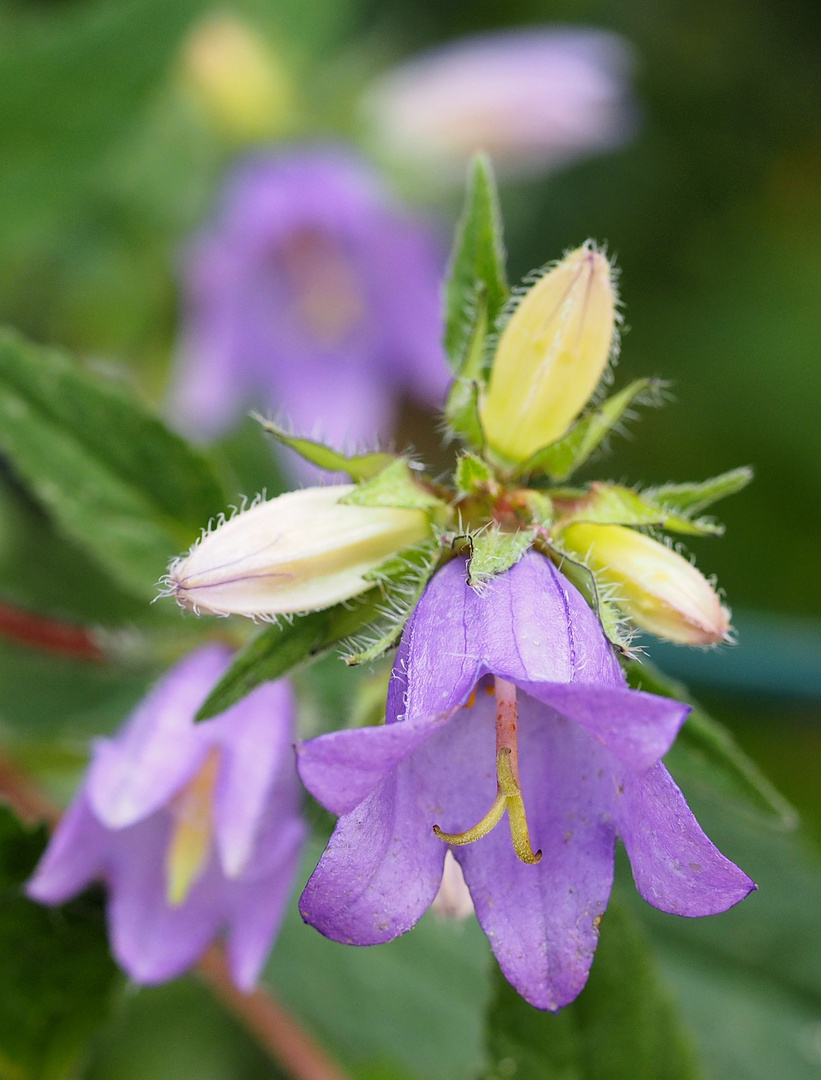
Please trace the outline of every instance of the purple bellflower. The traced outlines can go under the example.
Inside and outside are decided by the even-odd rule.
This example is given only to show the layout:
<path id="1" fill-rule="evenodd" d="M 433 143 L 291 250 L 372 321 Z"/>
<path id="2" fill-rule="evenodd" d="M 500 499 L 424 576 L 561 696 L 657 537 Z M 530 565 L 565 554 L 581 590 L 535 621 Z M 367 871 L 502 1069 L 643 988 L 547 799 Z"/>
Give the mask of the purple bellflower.
<path id="1" fill-rule="evenodd" d="M 194 725 L 193 717 L 213 684 L 229 664 L 230 651 L 211 644 L 186 657 L 151 692 L 116 738 L 98 740 L 83 786 L 60 823 L 26 890 L 31 899 L 59 905 L 97 879 L 107 884 L 110 941 L 115 958 L 136 983 L 151 984 L 166 981 L 189 969 L 224 930 L 231 974 L 239 989 L 252 990 L 277 932 L 306 832 L 298 810 L 299 788 L 292 755 L 292 699 L 288 682 L 266 683 L 216 719 Z"/>
<path id="2" fill-rule="evenodd" d="M 467 585 L 464 559 L 452 560 L 433 577 L 405 630 L 392 677 L 385 726 L 335 732 L 301 745 L 297 763 L 306 788 L 341 819 L 299 903 L 303 917 L 331 939 L 364 945 L 385 942 L 410 929 L 431 904 L 439 888 L 448 849 L 461 865 L 479 919 L 506 977 L 533 1006 L 556 1011 L 574 999 L 586 982 L 612 883 L 616 839 L 623 839 L 640 895 L 664 911 L 692 917 L 722 912 L 742 899 L 756 886 L 707 839 L 661 761 L 687 714 L 687 705 L 630 689 L 594 614 L 577 591 L 541 554 L 531 552 L 479 593 Z M 510 832 L 499 823 L 507 811 Z"/>
<path id="3" fill-rule="evenodd" d="M 194 242 L 184 267 L 185 321 L 170 409 L 178 426 L 199 439 L 218 435 L 249 405 L 283 411 L 296 432 L 321 435 L 336 446 L 391 434 L 398 400 L 403 394 L 438 407 L 448 380 L 441 343 L 440 284 L 446 257 L 429 225 L 393 203 L 364 164 L 340 148 L 314 147 L 248 159 L 229 179 L 217 217 Z"/>

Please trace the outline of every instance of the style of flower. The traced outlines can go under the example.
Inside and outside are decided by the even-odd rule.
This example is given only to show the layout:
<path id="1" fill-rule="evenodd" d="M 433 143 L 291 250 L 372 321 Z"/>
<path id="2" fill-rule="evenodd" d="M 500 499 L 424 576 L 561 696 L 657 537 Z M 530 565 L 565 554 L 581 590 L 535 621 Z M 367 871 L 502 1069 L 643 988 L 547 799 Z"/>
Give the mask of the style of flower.
<path id="1" fill-rule="evenodd" d="M 193 244 L 184 265 L 184 324 L 177 371 L 168 406 L 174 423 L 197 438 L 209 438 L 225 430 L 247 405 L 284 412 L 296 432 L 311 434 L 317 428 L 331 444 L 360 443 L 391 435 L 400 396 L 439 406 L 448 380 L 441 344 L 440 282 L 446 259 L 431 226 L 392 201 L 366 166 L 349 153 L 334 147 L 313 147 L 247 159 L 227 182 L 218 214 Z"/>
<path id="2" fill-rule="evenodd" d="M 440 886 L 446 852 L 451 850 L 461 866 L 481 924 L 508 980 L 534 1006 L 555 1011 L 574 999 L 586 982 L 612 883 L 616 839 L 624 841 L 640 894 L 655 907 L 678 915 L 699 916 L 725 911 L 756 886 L 706 838 L 661 760 L 689 711 L 684 704 L 630 689 L 594 614 L 576 590 L 544 556 L 531 551 L 479 593 L 467 585 L 465 560 L 456 558 L 435 574 L 405 630 L 393 672 L 385 726 L 331 733 L 299 746 L 299 773 L 310 792 L 341 819 L 300 901 L 302 917 L 332 939 L 364 945 L 385 942 L 410 929 L 431 904 Z M 511 835 L 499 824 L 507 813 Z"/>
<path id="3" fill-rule="evenodd" d="M 426 174 L 461 183 L 469 156 L 480 149 L 489 152 L 502 173 L 540 173 L 585 156 L 617 147 L 627 140 L 635 126 L 635 112 L 625 80 L 632 62 L 628 43 L 614 34 L 595 29 L 542 27 L 472 36 L 428 51 L 386 72 L 371 85 L 363 102 L 363 112 L 371 127 L 374 144 L 384 153 L 426 169 Z"/>
<path id="4" fill-rule="evenodd" d="M 97 879 L 107 885 L 109 934 L 114 957 L 136 983 L 161 983 L 189 969 L 224 930 L 226 934 L 229 969 L 238 988 L 252 990 L 276 935 L 294 875 L 305 832 L 298 808 L 299 790 L 291 752 L 293 699 L 287 682 L 264 684 L 216 719 L 194 725 L 193 717 L 213 684 L 230 663 L 230 651 L 211 644 L 184 658 L 149 694 L 117 737 L 98 741 L 83 785 L 58 827 L 26 890 L 31 898 L 47 904 L 61 904 Z"/>

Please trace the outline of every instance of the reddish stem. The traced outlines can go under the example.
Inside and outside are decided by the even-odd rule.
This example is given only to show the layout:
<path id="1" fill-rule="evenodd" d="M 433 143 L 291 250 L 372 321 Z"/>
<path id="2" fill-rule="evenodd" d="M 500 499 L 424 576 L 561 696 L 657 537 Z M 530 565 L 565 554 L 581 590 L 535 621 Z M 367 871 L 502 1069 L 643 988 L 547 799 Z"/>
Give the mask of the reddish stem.
<path id="1" fill-rule="evenodd" d="M 0 601 L 0 638 L 15 644 L 22 645 L 48 653 L 96 662 L 104 660 L 104 652 L 87 626 L 49 618 Z"/>

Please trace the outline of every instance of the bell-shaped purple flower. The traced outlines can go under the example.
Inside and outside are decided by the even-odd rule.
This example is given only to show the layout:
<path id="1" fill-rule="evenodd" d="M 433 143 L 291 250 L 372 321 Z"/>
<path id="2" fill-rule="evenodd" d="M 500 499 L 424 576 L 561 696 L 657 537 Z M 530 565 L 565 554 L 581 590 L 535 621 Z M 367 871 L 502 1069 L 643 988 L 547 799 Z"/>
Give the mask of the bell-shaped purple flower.
<path id="1" fill-rule="evenodd" d="M 226 185 L 218 214 L 191 246 L 184 268 L 184 327 L 170 409 L 176 424 L 195 437 L 208 438 L 225 429 L 248 405 L 284 412 L 296 432 L 321 435 L 335 445 L 390 436 L 398 400 L 403 395 L 438 406 L 448 381 L 441 343 L 440 283 L 445 267 L 446 255 L 431 227 L 391 201 L 366 165 L 341 148 L 311 147 L 254 157 L 239 166 Z"/>
<path id="2" fill-rule="evenodd" d="M 267 683 L 216 719 L 194 725 L 193 718 L 211 687 L 230 663 L 230 650 L 211 644 L 186 657 L 148 695 L 117 738 L 98 740 L 84 784 L 58 827 L 26 890 L 30 897 L 46 904 L 60 904 L 96 880 L 103 880 L 108 890 L 108 920 L 112 952 L 135 982 L 149 984 L 170 980 L 192 966 L 219 935 L 226 934 L 229 966 L 236 985 L 245 990 L 252 989 L 277 933 L 306 831 L 299 813 L 299 787 L 293 762 L 291 692 L 287 682 Z"/>
<path id="3" fill-rule="evenodd" d="M 535 1006 L 555 1011 L 574 999 L 586 982 L 612 883 L 616 839 L 623 839 L 641 896 L 660 909 L 689 917 L 723 912 L 748 894 L 755 884 L 717 850 L 701 830 L 661 760 L 689 710 L 684 704 L 630 689 L 593 612 L 572 585 L 542 556 L 532 551 L 480 593 L 466 585 L 464 560 L 456 558 L 434 576 L 405 630 L 390 685 L 386 726 L 336 732 L 301 745 L 298 767 L 306 787 L 341 820 L 299 903 L 303 917 L 331 939 L 365 945 L 388 941 L 412 927 L 436 897 L 448 847 L 460 863 L 481 924 L 508 980 Z"/>

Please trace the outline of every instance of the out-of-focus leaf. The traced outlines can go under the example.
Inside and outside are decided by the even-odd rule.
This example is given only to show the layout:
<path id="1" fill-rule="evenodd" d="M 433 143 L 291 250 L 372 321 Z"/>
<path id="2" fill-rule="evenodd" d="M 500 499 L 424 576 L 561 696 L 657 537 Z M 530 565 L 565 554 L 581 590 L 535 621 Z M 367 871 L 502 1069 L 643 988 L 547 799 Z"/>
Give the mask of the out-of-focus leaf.
<path id="1" fill-rule="evenodd" d="M 299 436 L 290 435 L 271 421 L 258 416 L 256 418 L 266 432 L 282 444 L 293 450 L 306 460 L 320 468 L 333 472 L 341 471 L 347 473 L 355 482 L 366 481 L 397 460 L 396 455 L 382 452 L 374 452 L 361 455 L 347 456 L 319 442 Z"/>
<path id="2" fill-rule="evenodd" d="M 656 501 L 668 507 L 693 512 L 697 512 L 717 501 L 744 489 L 753 480 L 753 470 L 749 467 L 740 467 L 699 483 L 667 484 L 646 492 Z"/>
<path id="3" fill-rule="evenodd" d="M 75 1076 L 87 1042 L 107 1016 L 121 978 L 111 958 L 106 938 L 102 897 L 96 893 L 87 894 L 53 912 L 25 898 L 21 889 L 44 848 L 46 838 L 44 829 L 25 830 L 7 807 L 0 806 L 0 1075 L 9 1080 L 56 1080 Z"/>
<path id="4" fill-rule="evenodd" d="M 648 939 L 625 906 L 613 898 L 602 921 L 600 941 L 588 983 L 577 1000 L 555 1015 L 539 1011 L 528 1004 L 496 973 L 494 997 L 488 1013 L 487 1032 L 488 1067 L 483 1080 L 504 1080 L 509 1076 L 521 1080 L 696 1080 L 702 1076 L 688 1033 L 684 1029 L 657 966 Z"/>
<path id="5" fill-rule="evenodd" d="M 85 369 L 57 351 L 40 348 L 7 331 L 0 336 L 0 447 L 15 471 L 59 525 L 124 587 L 138 596 L 153 597 L 156 582 L 173 554 L 190 544 L 212 515 L 224 508 L 224 496 L 205 459 L 174 434 L 124 388 Z"/>
<path id="6" fill-rule="evenodd" d="M 457 229 L 445 293 L 445 348 L 455 375 L 462 375 L 466 357 L 480 314 L 487 329 L 492 328 L 508 296 L 501 219 L 494 177 L 489 160 L 483 155 L 478 155 L 472 163 L 463 213 Z"/>
<path id="7" fill-rule="evenodd" d="M 728 730 L 695 704 L 665 762 L 675 776 L 686 775 L 698 783 L 714 786 L 719 792 L 745 804 L 747 808 L 770 824 L 785 829 L 795 828 L 798 819 L 796 811 L 741 748 Z M 635 688 L 684 701 L 691 700 L 687 690 L 682 684 L 669 679 L 648 662 L 633 661 L 626 666 L 628 681 Z"/>

